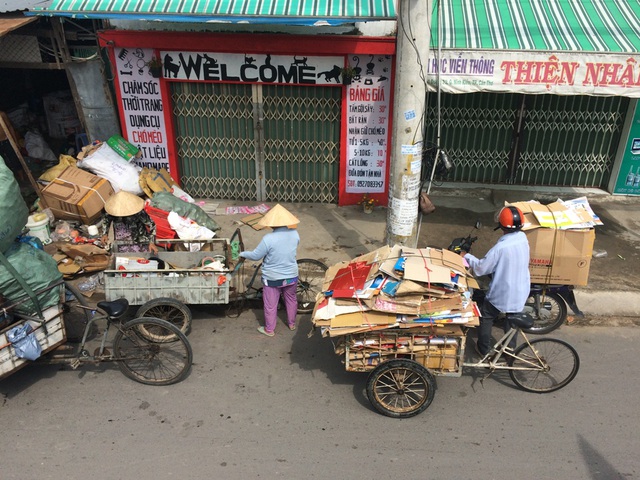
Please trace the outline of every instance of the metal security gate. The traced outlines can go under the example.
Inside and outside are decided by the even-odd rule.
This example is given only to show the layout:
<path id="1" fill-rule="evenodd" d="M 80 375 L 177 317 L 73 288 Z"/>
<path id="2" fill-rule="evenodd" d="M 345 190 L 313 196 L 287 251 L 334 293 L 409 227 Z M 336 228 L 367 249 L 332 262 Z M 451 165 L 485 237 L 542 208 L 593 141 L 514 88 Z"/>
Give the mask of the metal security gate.
<path id="1" fill-rule="evenodd" d="M 606 188 L 612 169 L 629 100 L 624 97 L 603 97 L 477 93 L 473 94 L 441 94 L 441 146 L 455 164 L 455 169 L 448 179 L 463 182 L 549 186 L 566 186 Z M 431 94 L 428 99 L 427 116 L 427 139 L 435 142 L 437 133 L 437 95 Z"/>
<path id="2" fill-rule="evenodd" d="M 338 199 L 338 189 L 341 88 L 263 85 L 194 83 L 172 83 L 171 87 L 181 185 L 194 197 L 264 201 L 335 203 Z"/>

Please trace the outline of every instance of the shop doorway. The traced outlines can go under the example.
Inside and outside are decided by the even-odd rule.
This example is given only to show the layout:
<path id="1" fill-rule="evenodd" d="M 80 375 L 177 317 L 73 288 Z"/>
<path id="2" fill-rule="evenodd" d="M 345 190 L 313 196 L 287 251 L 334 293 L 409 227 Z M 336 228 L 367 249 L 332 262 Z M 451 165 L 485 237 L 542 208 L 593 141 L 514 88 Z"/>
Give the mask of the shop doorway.
<path id="1" fill-rule="evenodd" d="M 453 181 L 473 183 L 596 188 L 606 189 L 613 167 L 629 101 L 626 97 L 614 96 L 610 97 L 506 94 L 502 93 L 476 93 L 472 94 L 443 94 L 440 111 L 442 128 L 441 146 L 455 165 L 455 170 L 448 178 Z M 438 111 L 435 95 L 430 95 L 427 107 L 427 138 L 436 139 Z"/>
<path id="2" fill-rule="evenodd" d="M 171 92 L 180 180 L 182 187 L 194 197 L 255 201 L 286 202 L 337 203 L 340 148 L 341 88 L 258 84 L 186 83 L 171 82 Z"/>

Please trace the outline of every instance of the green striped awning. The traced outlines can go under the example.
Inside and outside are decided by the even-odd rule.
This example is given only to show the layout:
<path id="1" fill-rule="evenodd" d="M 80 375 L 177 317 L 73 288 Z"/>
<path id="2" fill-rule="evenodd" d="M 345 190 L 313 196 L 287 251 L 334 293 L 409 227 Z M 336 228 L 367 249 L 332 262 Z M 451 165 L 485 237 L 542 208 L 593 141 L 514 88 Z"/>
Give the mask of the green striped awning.
<path id="1" fill-rule="evenodd" d="M 338 24 L 347 22 L 377 20 L 394 20 L 396 16 L 394 0 L 170 0 L 166 1 L 152 0 L 53 0 L 49 6 L 33 8 L 27 15 L 45 15 L 92 19 L 117 19 L 180 22 L 278 23 L 300 25 L 327 24 Z"/>
<path id="2" fill-rule="evenodd" d="M 438 31 L 442 34 L 441 49 L 452 49 L 571 51 L 631 53 L 640 53 L 640 0 L 440 0 L 441 12 L 434 6 L 430 48 L 438 48 Z"/>

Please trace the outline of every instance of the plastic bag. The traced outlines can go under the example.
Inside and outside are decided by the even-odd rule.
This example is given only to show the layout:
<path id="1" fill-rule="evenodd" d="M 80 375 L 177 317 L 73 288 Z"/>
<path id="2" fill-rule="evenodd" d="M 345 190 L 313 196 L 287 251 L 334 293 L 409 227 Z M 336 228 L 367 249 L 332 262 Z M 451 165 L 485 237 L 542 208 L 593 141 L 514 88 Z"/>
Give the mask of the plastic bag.
<path id="1" fill-rule="evenodd" d="M 14 348 L 17 357 L 33 361 L 40 357 L 42 349 L 36 338 L 35 334 L 29 324 L 23 324 L 10 329 L 6 334 L 7 338 Z"/>
<path id="2" fill-rule="evenodd" d="M 432 214 L 435 210 L 435 206 L 432 202 L 429 197 L 425 192 L 421 192 L 419 198 L 419 206 L 420 212 L 424 215 Z"/>

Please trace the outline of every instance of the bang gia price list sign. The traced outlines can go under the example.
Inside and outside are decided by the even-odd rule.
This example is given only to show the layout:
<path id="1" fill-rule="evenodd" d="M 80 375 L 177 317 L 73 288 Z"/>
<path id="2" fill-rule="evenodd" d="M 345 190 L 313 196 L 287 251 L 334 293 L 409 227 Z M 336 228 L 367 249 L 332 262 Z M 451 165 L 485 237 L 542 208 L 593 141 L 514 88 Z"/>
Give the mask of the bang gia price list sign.
<path id="1" fill-rule="evenodd" d="M 383 193 L 386 188 L 387 156 L 389 121 L 391 56 L 358 55 L 351 57 L 350 65 L 356 70 L 351 84 L 347 86 L 347 139 L 346 193 Z"/>

